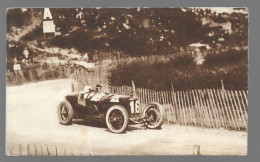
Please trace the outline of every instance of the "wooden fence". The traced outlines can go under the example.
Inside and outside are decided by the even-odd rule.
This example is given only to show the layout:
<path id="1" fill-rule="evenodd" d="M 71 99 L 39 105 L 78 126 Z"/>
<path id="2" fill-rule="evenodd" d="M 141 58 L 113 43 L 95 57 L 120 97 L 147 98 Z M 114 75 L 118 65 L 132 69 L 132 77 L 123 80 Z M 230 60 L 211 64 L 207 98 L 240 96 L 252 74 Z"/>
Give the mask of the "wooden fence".
<path id="1" fill-rule="evenodd" d="M 234 91 L 233 90 L 215 89 L 194 90 L 188 91 L 158 91 L 147 89 L 140 88 L 136 88 L 136 94 L 140 101 L 141 105 L 141 109 L 145 107 L 148 103 L 155 102 L 162 104 L 165 109 L 165 118 L 166 122 L 183 125 L 187 125 L 204 127 L 211 128 L 221 128 L 237 130 L 248 130 L 248 107 L 247 92 L 238 90 Z M 126 95 L 130 95 L 133 88 L 125 86 L 120 87 L 109 87 L 111 93 Z"/>

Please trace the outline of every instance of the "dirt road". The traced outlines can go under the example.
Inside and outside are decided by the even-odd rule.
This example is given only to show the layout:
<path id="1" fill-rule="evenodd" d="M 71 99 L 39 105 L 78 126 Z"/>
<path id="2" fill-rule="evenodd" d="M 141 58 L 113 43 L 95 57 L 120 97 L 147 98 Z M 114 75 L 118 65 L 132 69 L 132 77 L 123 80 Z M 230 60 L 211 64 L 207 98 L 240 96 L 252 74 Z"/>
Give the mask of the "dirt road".
<path id="1" fill-rule="evenodd" d="M 102 125 L 94 125 L 88 122 L 76 121 L 71 126 L 64 126 L 59 124 L 56 111 L 57 105 L 70 90 L 70 80 L 66 79 L 47 81 L 12 87 L 7 87 L 6 128 L 6 153 L 14 155 L 20 154 L 27 155 L 28 149 L 31 154 L 38 153 L 41 149 L 41 154 L 46 155 L 48 154 L 55 155 L 56 149 L 59 155 L 122 155 L 191 155 L 193 152 L 193 145 L 200 145 L 202 155 L 245 155 L 247 152 L 247 133 L 216 129 L 210 129 L 164 124 L 161 130 L 154 130 L 146 129 L 140 125 L 132 126 L 123 134 L 114 134 L 109 132 L 107 128 Z"/>

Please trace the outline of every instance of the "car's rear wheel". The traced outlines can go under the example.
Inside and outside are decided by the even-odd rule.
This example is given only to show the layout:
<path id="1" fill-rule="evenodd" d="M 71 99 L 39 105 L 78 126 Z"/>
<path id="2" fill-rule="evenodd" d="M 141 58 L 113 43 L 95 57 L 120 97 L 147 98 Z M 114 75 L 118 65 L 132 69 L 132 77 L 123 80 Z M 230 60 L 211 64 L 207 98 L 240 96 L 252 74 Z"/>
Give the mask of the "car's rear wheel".
<path id="1" fill-rule="evenodd" d="M 164 112 L 163 108 L 160 104 L 156 103 L 152 103 L 148 105 L 147 105 L 144 110 L 143 113 L 143 118 L 146 120 L 145 125 L 147 127 L 153 129 L 157 129 L 161 128 L 162 123 L 163 125 L 163 120 Z"/>
<path id="2" fill-rule="evenodd" d="M 106 114 L 106 124 L 109 130 L 114 133 L 120 133 L 124 132 L 128 125 L 129 120 L 129 116 L 127 110 L 123 107 L 119 105 L 116 105 L 109 108 Z"/>
<path id="3" fill-rule="evenodd" d="M 68 101 L 65 100 L 61 102 L 58 107 L 58 117 L 61 124 L 66 125 L 72 124 L 72 121 L 74 113 L 72 106 Z"/>

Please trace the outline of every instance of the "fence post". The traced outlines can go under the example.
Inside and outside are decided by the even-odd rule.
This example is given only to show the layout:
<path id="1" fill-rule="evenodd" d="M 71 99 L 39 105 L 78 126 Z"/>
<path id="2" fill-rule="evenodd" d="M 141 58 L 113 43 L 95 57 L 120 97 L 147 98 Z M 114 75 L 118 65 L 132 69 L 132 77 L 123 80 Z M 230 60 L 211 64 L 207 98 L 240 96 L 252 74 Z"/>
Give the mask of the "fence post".
<path id="1" fill-rule="evenodd" d="M 200 146 L 198 145 L 193 145 L 193 155 L 200 155 Z"/>
<path id="2" fill-rule="evenodd" d="M 223 79 L 221 79 L 221 89 L 224 90 L 225 90 L 224 86 Z"/>

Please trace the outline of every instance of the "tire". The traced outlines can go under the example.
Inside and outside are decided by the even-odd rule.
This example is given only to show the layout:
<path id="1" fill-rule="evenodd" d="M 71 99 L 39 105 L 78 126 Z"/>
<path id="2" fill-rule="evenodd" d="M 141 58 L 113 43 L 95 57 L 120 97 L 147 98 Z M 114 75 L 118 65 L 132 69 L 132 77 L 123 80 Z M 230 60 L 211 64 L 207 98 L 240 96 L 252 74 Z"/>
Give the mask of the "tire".
<path id="1" fill-rule="evenodd" d="M 73 114 L 74 116 L 74 111 L 72 105 L 67 101 L 66 100 L 62 101 L 59 105 L 57 111 L 58 109 L 58 116 L 60 123 L 64 125 L 68 125 L 72 124 Z"/>
<path id="2" fill-rule="evenodd" d="M 158 103 L 152 103 L 148 105 L 147 105 L 144 110 L 143 113 L 143 118 L 149 120 L 152 120 L 150 121 L 145 122 L 145 126 L 151 129 L 160 129 L 163 123 L 164 119 L 164 110 L 162 106 Z"/>
<path id="3" fill-rule="evenodd" d="M 127 110 L 123 107 L 119 105 L 115 105 L 111 107 L 110 107 L 107 112 L 106 115 L 106 124 L 109 130 L 114 133 L 123 133 L 127 127 L 128 125 L 129 120 L 129 116 Z"/>

